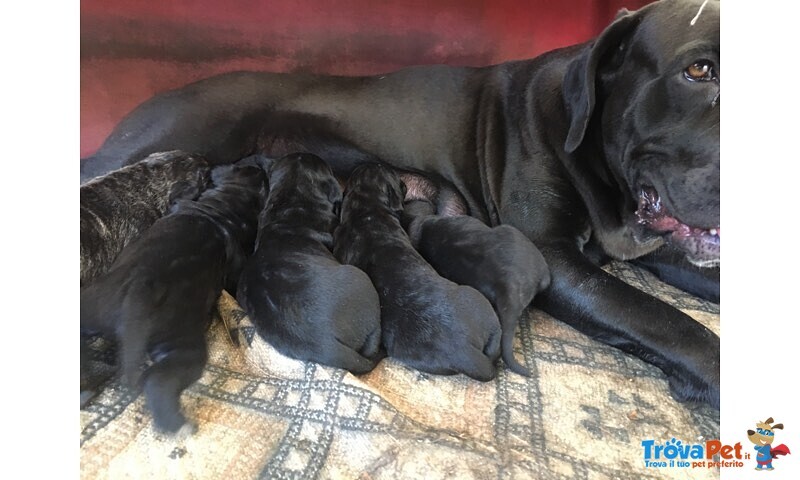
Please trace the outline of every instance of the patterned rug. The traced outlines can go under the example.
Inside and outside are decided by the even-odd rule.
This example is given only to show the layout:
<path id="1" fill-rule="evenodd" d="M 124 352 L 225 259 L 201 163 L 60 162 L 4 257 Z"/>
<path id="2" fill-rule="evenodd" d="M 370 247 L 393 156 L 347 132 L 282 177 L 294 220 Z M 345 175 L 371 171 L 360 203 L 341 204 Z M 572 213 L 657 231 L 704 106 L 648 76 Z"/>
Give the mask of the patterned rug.
<path id="1" fill-rule="evenodd" d="M 154 432 L 143 398 L 122 387 L 112 376 L 102 391 L 80 414 L 81 477 L 88 479 L 154 478 L 224 479 L 533 479 L 676 478 L 719 478 L 719 470 L 658 469 L 649 472 L 643 467 L 641 440 L 667 440 L 674 437 L 694 441 L 719 437 L 719 413 L 709 407 L 679 404 L 670 398 L 664 375 L 655 367 L 590 339 L 539 310 L 531 310 L 517 333 L 515 354 L 534 373 L 529 379 L 501 368 L 495 381 L 482 383 L 460 376 L 442 377 L 420 373 L 386 359 L 372 372 L 359 378 L 339 369 L 287 359 L 255 335 L 249 319 L 231 297 L 223 293 L 218 306 L 218 314 L 209 331 L 210 360 L 202 378 L 182 395 L 186 414 L 199 422 L 199 432 L 185 439 L 166 438 Z M 619 261 L 606 267 L 611 273 L 683 310 L 719 334 L 719 305 L 702 301 L 662 283 L 647 272 Z M 110 370 L 115 358 L 113 347 L 98 339 L 92 343 L 93 365 Z"/>

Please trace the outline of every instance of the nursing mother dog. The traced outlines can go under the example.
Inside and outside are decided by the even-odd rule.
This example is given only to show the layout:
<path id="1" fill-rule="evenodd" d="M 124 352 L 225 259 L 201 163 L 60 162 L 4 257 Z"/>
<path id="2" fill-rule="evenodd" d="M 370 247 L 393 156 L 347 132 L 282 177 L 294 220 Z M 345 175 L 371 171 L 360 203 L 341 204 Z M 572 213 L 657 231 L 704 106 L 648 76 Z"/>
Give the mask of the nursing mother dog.
<path id="1" fill-rule="evenodd" d="M 631 12 L 623 11 L 595 40 L 528 59 L 481 68 L 422 66 L 373 77 L 341 77 L 243 72 L 220 75 L 156 96 L 138 107 L 121 122 L 94 156 L 81 160 L 82 181 L 136 161 L 153 152 L 180 149 L 229 163 L 255 151 L 260 137 L 282 135 L 274 128 L 283 118 L 300 119 L 305 137 L 336 138 L 354 147 L 352 158 L 367 154 L 396 167 L 430 174 L 449 181 L 464 198 L 470 214 L 491 225 L 508 224 L 520 230 L 538 246 L 552 271 L 552 286 L 535 300 L 536 306 L 591 336 L 637 356 L 663 369 L 675 398 L 719 405 L 719 337 L 683 313 L 603 271 L 583 253 L 590 247 L 616 259 L 635 259 L 669 242 L 697 266 L 718 266 L 720 257 L 719 123 L 720 119 L 720 5 L 718 1 L 664 0 Z M 347 175 L 356 163 L 340 152 L 329 159 L 336 174 Z M 311 152 L 327 159 L 325 143 L 313 141 Z"/>

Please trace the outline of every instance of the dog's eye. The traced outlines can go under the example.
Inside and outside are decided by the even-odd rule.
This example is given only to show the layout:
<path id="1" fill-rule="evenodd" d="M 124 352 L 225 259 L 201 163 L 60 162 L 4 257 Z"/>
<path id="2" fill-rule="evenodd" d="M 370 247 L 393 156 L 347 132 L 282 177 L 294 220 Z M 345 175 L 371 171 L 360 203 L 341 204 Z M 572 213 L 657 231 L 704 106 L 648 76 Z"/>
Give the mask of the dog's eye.
<path id="1" fill-rule="evenodd" d="M 708 60 L 698 60 L 684 70 L 684 75 L 687 80 L 694 81 L 711 81 L 717 79 L 717 75 L 712 62 Z"/>

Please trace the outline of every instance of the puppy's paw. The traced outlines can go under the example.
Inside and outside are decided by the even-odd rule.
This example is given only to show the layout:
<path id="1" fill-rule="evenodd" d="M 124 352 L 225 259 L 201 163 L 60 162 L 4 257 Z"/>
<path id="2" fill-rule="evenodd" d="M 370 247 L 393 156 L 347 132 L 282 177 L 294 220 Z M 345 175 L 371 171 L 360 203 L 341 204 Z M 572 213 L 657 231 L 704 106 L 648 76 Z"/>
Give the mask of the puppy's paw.
<path id="1" fill-rule="evenodd" d="M 94 390 L 81 390 L 80 395 L 80 408 L 82 409 L 96 396 L 97 392 Z"/>
<path id="2" fill-rule="evenodd" d="M 166 415 L 162 414 L 158 415 L 154 414 L 153 419 L 154 428 L 159 432 L 171 436 L 178 435 L 179 432 L 187 432 L 192 433 L 192 428 L 196 430 L 196 425 L 192 427 L 193 423 L 189 421 L 186 418 L 183 414 L 178 412 L 178 413 Z"/>
<path id="3" fill-rule="evenodd" d="M 183 441 L 187 439 L 196 433 L 199 429 L 198 423 L 188 420 L 173 434 L 174 439 L 178 441 Z"/>
<path id="4" fill-rule="evenodd" d="M 331 353 L 331 358 L 326 361 L 320 362 L 345 369 L 356 375 L 364 374 L 374 369 L 378 361 L 363 356 L 336 338 L 335 341 L 336 342 Z"/>

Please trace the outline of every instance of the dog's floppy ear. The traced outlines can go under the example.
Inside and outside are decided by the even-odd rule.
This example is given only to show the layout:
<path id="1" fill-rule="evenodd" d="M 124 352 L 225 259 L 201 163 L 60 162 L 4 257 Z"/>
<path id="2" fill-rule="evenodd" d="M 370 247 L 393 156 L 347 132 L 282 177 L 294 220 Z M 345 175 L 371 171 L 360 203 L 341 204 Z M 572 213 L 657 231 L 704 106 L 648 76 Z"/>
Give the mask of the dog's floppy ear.
<path id="1" fill-rule="evenodd" d="M 342 200 L 343 195 L 341 187 L 339 183 L 335 178 L 331 178 L 331 179 L 325 182 L 325 188 L 328 200 L 333 206 L 333 210 L 334 214 L 338 217 L 340 213 Z"/>
<path id="2" fill-rule="evenodd" d="M 403 209 L 404 200 L 407 192 L 407 188 L 404 182 L 392 171 L 385 167 L 392 173 L 386 177 L 386 182 L 384 186 L 384 192 L 386 196 L 386 200 L 388 205 L 394 212 L 399 214 Z"/>
<path id="3" fill-rule="evenodd" d="M 195 179 L 189 180 L 182 180 L 177 182 L 171 186 L 168 196 L 168 205 L 172 205 L 179 200 L 196 200 L 205 189 L 208 188 L 210 180 L 210 172 L 208 167 L 198 169 L 195 173 Z"/>
<path id="4" fill-rule="evenodd" d="M 642 9 L 632 13 L 624 9 L 618 13 L 616 20 L 601 33 L 592 46 L 587 49 L 569 65 L 562 84 L 562 89 L 565 103 L 567 107 L 570 119 L 570 125 L 564 148 L 567 153 L 575 151 L 583 140 L 595 106 L 596 87 L 595 80 L 598 66 L 603 56 L 620 44 L 621 39 L 639 23 Z"/>

